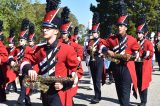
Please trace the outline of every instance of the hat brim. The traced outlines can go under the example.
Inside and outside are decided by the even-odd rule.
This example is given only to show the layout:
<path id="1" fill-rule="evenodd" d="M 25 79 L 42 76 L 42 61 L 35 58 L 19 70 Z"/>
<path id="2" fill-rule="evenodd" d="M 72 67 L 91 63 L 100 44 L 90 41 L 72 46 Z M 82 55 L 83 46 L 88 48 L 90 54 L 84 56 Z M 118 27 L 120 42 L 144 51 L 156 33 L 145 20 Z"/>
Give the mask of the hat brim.
<path id="1" fill-rule="evenodd" d="M 60 31 L 61 34 L 69 34 L 68 31 Z"/>
<path id="2" fill-rule="evenodd" d="M 123 25 L 127 27 L 129 25 L 125 23 L 117 23 L 117 26 Z"/>
<path id="3" fill-rule="evenodd" d="M 28 39 L 24 37 L 20 37 L 17 39 L 23 39 L 27 40 Z"/>
<path id="4" fill-rule="evenodd" d="M 42 27 L 47 27 L 55 29 L 58 29 L 58 26 L 54 24 L 48 23 L 44 23 L 43 22 Z"/>
<path id="5" fill-rule="evenodd" d="M 98 33 L 98 31 L 96 30 L 92 30 L 92 33 Z"/>
<path id="6" fill-rule="evenodd" d="M 137 29 L 136 33 L 144 33 L 144 31 L 138 30 Z"/>

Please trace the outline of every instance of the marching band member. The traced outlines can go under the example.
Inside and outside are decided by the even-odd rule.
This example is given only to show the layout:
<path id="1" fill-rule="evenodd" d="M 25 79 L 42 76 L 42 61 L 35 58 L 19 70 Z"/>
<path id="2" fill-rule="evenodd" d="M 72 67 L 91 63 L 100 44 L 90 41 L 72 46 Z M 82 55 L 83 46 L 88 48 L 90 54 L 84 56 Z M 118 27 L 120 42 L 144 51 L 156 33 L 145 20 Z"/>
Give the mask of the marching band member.
<path id="1" fill-rule="evenodd" d="M 34 51 L 36 47 L 35 40 L 36 42 L 35 33 L 35 27 L 33 23 L 30 23 L 29 29 L 29 33 L 28 42 L 29 45 Z"/>
<path id="2" fill-rule="evenodd" d="M 93 86 L 93 82 L 91 74 L 90 66 L 89 65 L 90 57 L 90 53 L 87 52 L 87 51 L 89 47 L 89 40 L 93 39 L 92 32 L 92 30 L 89 30 L 87 34 L 86 38 L 84 42 L 84 53 L 86 65 L 89 73 L 89 86 L 88 90 L 93 90 L 94 89 Z"/>
<path id="3" fill-rule="evenodd" d="M 24 72 L 23 74 L 21 70 L 20 72 L 19 69 L 19 65 L 26 54 L 30 53 L 32 50 L 33 52 L 32 47 L 31 49 L 28 45 L 27 47 L 28 32 L 29 34 L 28 30 L 29 32 L 29 20 L 27 19 L 23 19 L 21 26 L 21 31 L 19 35 L 19 46 L 15 49 L 16 50 L 10 53 L 9 63 L 11 67 L 18 67 L 18 70 L 13 70 L 15 71 L 19 71 L 19 81 L 20 81 L 21 90 L 20 95 L 19 97 L 16 105 L 23 105 L 23 100 L 25 100 L 25 104 L 28 106 L 32 105 L 31 104 L 29 95 L 26 95 L 26 89 L 23 84 L 23 80 L 25 75 L 24 76 Z"/>
<path id="4" fill-rule="evenodd" d="M 49 89 L 46 93 L 42 92 L 41 91 L 42 96 L 42 100 L 43 106 L 72 106 L 72 90 L 69 90 L 73 87 L 78 84 L 78 79 L 80 79 L 82 75 L 82 70 L 81 68 L 77 69 L 77 66 L 79 66 L 79 62 L 77 58 L 77 54 L 71 46 L 65 44 L 58 41 L 58 35 L 59 31 L 58 26 L 59 18 L 58 20 L 57 14 L 59 11 L 58 4 L 61 2 L 58 0 L 47 0 L 47 5 L 46 12 L 42 26 L 43 36 L 47 41 L 47 43 L 43 45 L 37 47 L 35 51 L 29 55 L 29 54 L 25 56 L 21 65 L 20 69 L 31 77 L 31 80 L 36 80 L 38 74 L 42 75 L 43 76 L 51 76 L 68 77 L 69 71 L 72 70 L 71 74 L 73 78 L 74 76 L 74 82 L 66 83 L 56 82 L 50 85 L 49 84 Z M 40 69 L 39 73 L 32 69 L 33 64 L 39 64 L 39 69 Z"/>
<path id="5" fill-rule="evenodd" d="M 79 29 L 77 25 L 74 29 L 74 35 L 71 36 L 71 41 L 78 43 L 79 36 L 78 35 Z"/>
<path id="6" fill-rule="evenodd" d="M 15 81 L 17 76 L 17 72 L 13 71 L 10 67 L 11 66 L 7 65 L 6 77 L 7 81 L 6 93 L 10 93 L 9 92 L 12 86 L 13 91 L 16 92 L 17 92 L 16 82 Z M 13 28 L 10 29 L 10 34 L 8 38 L 8 40 L 9 44 L 7 49 L 9 54 L 11 54 L 11 52 L 14 52 L 16 48 L 15 43 L 15 29 Z"/>
<path id="7" fill-rule="evenodd" d="M 105 45 L 101 46 L 103 54 L 104 53 L 105 55 L 105 53 L 111 57 L 115 57 L 116 59 L 116 54 L 123 55 L 127 54 L 124 59 L 123 56 L 120 60 L 120 63 L 116 64 L 115 62 L 111 62 L 110 67 L 113 73 L 113 74 L 115 81 L 116 89 L 118 97 L 119 102 L 121 106 L 129 106 L 130 96 L 131 87 L 131 83 L 133 83 L 135 91 L 137 90 L 137 80 L 135 68 L 134 60 L 130 60 L 131 54 L 132 54 L 138 50 L 139 50 L 140 47 L 136 39 L 126 33 L 128 25 L 128 16 L 124 6 L 120 6 L 123 8 L 120 8 L 120 16 L 118 19 L 117 23 L 118 33 L 116 34 L 110 35 L 103 44 Z"/>
<path id="8" fill-rule="evenodd" d="M 61 37 L 62 39 L 62 43 L 68 44 L 69 45 L 74 48 L 74 49 L 77 54 L 77 58 L 81 63 L 83 56 L 83 51 L 82 53 L 83 49 L 79 46 L 79 44 L 74 42 L 70 39 L 71 37 L 71 31 L 72 29 L 71 24 L 72 24 L 69 19 L 69 15 L 70 11 L 69 8 L 65 7 L 64 8 L 61 14 L 62 20 L 62 24 L 60 28 Z M 76 86 L 71 89 L 73 93 L 73 96 L 75 96 L 77 92 L 78 86 L 78 85 Z"/>
<path id="9" fill-rule="evenodd" d="M 64 7 L 63 12 L 61 14 L 62 20 L 62 24 L 60 30 L 61 34 L 62 42 L 69 45 L 73 47 L 77 54 L 77 57 L 80 62 L 83 58 L 83 49 L 79 44 L 74 42 L 70 40 L 71 36 L 72 26 L 71 28 L 72 21 L 71 23 L 69 19 L 69 15 L 70 9 L 69 11 L 68 7 Z"/>
<path id="10" fill-rule="evenodd" d="M 105 77 L 106 72 L 105 74 L 104 63 L 103 58 L 101 54 L 99 46 L 101 41 L 100 35 L 99 28 L 100 28 L 99 25 L 100 25 L 99 20 L 99 13 L 95 12 L 94 11 L 92 26 L 92 31 L 93 39 L 90 39 L 89 44 L 88 52 L 90 55 L 90 60 L 89 64 L 90 68 L 93 81 L 94 90 L 95 94 L 93 99 L 91 99 L 91 103 L 99 103 L 99 102 L 101 99 L 101 80 L 103 85 L 105 83 L 105 79 L 106 75 Z"/>
<path id="11" fill-rule="evenodd" d="M 148 88 L 152 78 L 152 58 L 154 53 L 153 48 L 153 46 L 150 40 L 146 39 L 145 33 L 146 33 L 148 29 L 147 30 L 147 25 L 145 21 L 145 17 L 143 14 L 141 19 L 138 20 L 140 20 L 138 24 L 139 24 L 137 28 L 137 33 L 138 41 L 141 47 L 141 51 L 140 51 L 142 55 L 143 56 L 139 57 L 135 63 L 137 77 L 137 81 L 138 89 L 140 97 L 141 103 L 140 102 L 139 106 L 146 106 L 147 100 L 147 96 Z"/>

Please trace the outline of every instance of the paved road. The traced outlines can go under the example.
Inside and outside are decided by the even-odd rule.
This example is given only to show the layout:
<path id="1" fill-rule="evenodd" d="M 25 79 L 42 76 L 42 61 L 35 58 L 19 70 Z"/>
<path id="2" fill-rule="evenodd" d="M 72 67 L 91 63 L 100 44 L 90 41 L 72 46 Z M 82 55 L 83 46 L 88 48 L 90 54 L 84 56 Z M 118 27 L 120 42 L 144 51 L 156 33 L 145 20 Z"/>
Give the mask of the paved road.
<path id="1" fill-rule="evenodd" d="M 88 88 L 89 80 L 88 75 L 88 71 L 85 65 L 85 63 L 83 63 L 84 73 L 85 71 L 84 75 L 79 84 L 79 89 L 77 94 L 74 98 L 74 100 L 75 106 L 119 106 L 117 98 L 116 89 L 115 91 L 115 86 L 114 84 L 108 85 L 104 84 L 106 85 L 102 86 L 102 100 L 97 104 L 90 104 L 90 100 L 93 96 L 94 92 L 93 90 L 87 90 Z M 160 71 L 156 70 L 158 69 L 157 64 L 154 67 L 154 68 L 156 71 L 152 73 L 153 77 L 153 79 L 150 85 L 148 96 L 148 101 L 147 106 L 160 106 L 160 75 Z M 20 94 L 14 93 L 9 93 L 11 94 L 7 94 L 7 102 L 6 102 L 3 104 L 0 103 L 0 106 L 13 106 L 13 104 L 15 104 L 19 95 Z M 39 98 L 40 93 L 36 93 L 36 94 L 31 95 L 31 100 L 33 104 L 33 106 L 42 106 L 41 101 Z M 140 102 L 139 97 L 137 100 L 131 95 L 130 99 L 132 106 L 135 106 Z"/>

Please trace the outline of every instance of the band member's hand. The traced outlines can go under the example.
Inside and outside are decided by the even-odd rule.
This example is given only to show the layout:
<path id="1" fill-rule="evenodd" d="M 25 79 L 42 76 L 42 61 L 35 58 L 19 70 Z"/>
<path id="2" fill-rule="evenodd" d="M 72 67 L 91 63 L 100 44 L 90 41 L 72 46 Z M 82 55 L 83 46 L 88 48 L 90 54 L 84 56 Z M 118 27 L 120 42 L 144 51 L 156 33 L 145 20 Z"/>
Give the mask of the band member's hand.
<path id="1" fill-rule="evenodd" d="M 109 50 L 108 49 L 107 53 L 110 57 L 114 57 L 115 53 L 113 51 Z"/>
<path id="2" fill-rule="evenodd" d="M 28 74 L 31 78 L 31 80 L 36 80 L 37 78 L 37 72 L 34 70 L 30 70 L 29 69 Z"/>
<path id="3" fill-rule="evenodd" d="M 81 59 L 78 55 L 77 59 L 80 61 L 81 61 Z"/>
<path id="4" fill-rule="evenodd" d="M 74 82 L 72 86 L 73 87 L 75 87 L 76 86 L 78 82 L 78 78 L 77 73 L 73 72 L 72 73 L 72 78 L 74 78 Z"/>
<path id="5" fill-rule="evenodd" d="M 13 67 L 16 65 L 16 62 L 13 61 L 12 60 L 10 65 Z"/>
<path id="6" fill-rule="evenodd" d="M 92 50 L 94 53 L 97 49 L 97 46 L 94 46 Z"/>
<path id="7" fill-rule="evenodd" d="M 56 90 L 61 90 L 63 88 L 63 84 L 59 82 L 56 82 L 54 86 Z"/>
<path id="8" fill-rule="evenodd" d="M 131 57 L 131 55 L 126 54 L 125 56 L 124 54 L 124 59 L 125 61 L 129 61 Z"/>

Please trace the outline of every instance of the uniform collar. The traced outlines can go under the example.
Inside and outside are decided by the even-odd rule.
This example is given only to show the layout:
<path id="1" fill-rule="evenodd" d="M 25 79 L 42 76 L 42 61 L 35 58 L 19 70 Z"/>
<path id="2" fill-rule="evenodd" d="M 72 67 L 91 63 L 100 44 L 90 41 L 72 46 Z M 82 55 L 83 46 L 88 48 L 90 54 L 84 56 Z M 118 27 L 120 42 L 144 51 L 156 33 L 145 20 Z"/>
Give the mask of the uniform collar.
<path id="1" fill-rule="evenodd" d="M 126 36 L 126 34 L 123 36 L 119 34 L 117 34 L 118 38 L 119 41 L 123 41 Z"/>
<path id="2" fill-rule="evenodd" d="M 56 48 L 58 43 L 58 42 L 57 38 L 52 44 L 47 43 L 46 48 L 47 50 L 50 49 L 48 50 Z"/>

